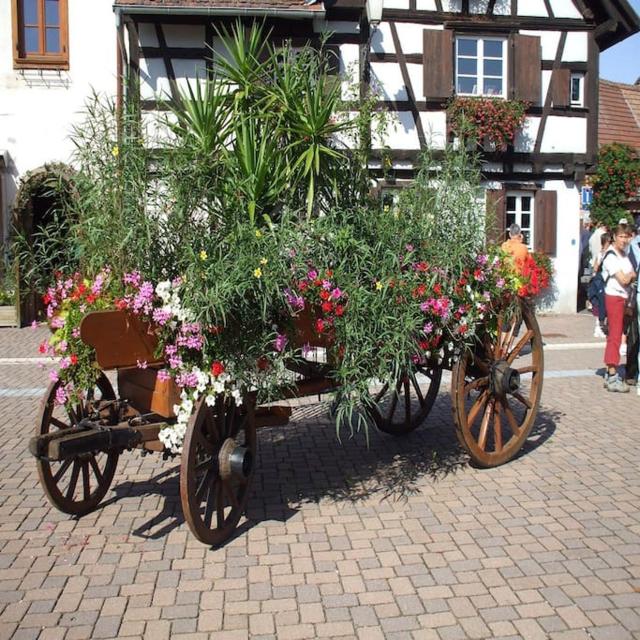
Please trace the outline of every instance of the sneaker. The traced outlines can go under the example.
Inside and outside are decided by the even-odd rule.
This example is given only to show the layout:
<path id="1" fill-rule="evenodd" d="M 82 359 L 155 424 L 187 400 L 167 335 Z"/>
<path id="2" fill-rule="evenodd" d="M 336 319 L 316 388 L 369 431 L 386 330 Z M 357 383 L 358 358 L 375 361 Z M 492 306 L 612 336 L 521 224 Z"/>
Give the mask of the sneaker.
<path id="1" fill-rule="evenodd" d="M 618 375 L 610 376 L 606 386 L 608 392 L 612 392 L 629 393 L 629 388 L 624 381 L 622 381 Z"/>
<path id="2" fill-rule="evenodd" d="M 636 386 L 637 384 L 637 380 L 634 378 L 630 378 L 632 379 L 626 379 L 625 382 L 628 386 Z"/>
<path id="3" fill-rule="evenodd" d="M 621 344 L 619 351 L 621 357 L 626 357 L 627 353 L 627 347 L 626 342 L 625 344 Z"/>
<path id="4" fill-rule="evenodd" d="M 608 382 L 610 377 L 611 377 L 606 371 L 603 376 L 603 387 L 606 388 L 607 388 Z"/>
<path id="5" fill-rule="evenodd" d="M 640 384 L 637 388 L 637 395 L 640 396 Z"/>
<path id="6" fill-rule="evenodd" d="M 606 335 L 603 331 L 600 325 L 596 325 L 596 326 L 594 330 L 593 337 L 596 338 L 604 338 L 607 336 Z"/>

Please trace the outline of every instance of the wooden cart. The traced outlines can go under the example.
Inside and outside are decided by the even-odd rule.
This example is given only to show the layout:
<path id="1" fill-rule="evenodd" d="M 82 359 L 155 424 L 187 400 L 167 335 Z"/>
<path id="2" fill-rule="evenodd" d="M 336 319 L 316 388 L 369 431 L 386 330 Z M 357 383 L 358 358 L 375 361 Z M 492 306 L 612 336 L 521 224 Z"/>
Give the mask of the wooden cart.
<path id="1" fill-rule="evenodd" d="M 122 311 L 112 311 L 87 314 L 81 326 L 81 338 L 96 350 L 97 361 L 102 370 L 94 389 L 87 389 L 84 403 L 71 409 L 54 404 L 59 382 L 52 383 L 43 399 L 36 430 L 30 444 L 44 491 L 54 506 L 66 513 L 80 516 L 94 509 L 107 493 L 113 479 L 120 453 L 136 447 L 154 451 L 164 450 L 157 433 L 166 426 L 176 422 L 172 406 L 178 402 L 178 391 L 172 383 L 158 381 L 157 372 L 163 363 L 154 359 L 155 341 L 147 326 Z M 466 352 L 452 362 L 418 365 L 416 372 L 401 375 L 395 384 L 373 387 L 371 406 L 367 409 L 380 431 L 398 436 L 411 432 L 426 420 L 438 394 L 443 368 L 452 368 L 451 397 L 457 437 L 475 464 L 490 468 L 512 459 L 522 447 L 536 419 L 543 382 L 543 351 L 540 331 L 532 307 L 522 303 L 520 313 L 498 320 L 498 332 L 486 333 L 473 352 Z M 220 395 L 211 407 L 202 398 L 197 401 L 188 424 L 181 457 L 180 492 L 184 516 L 194 536 L 208 545 L 220 545 L 232 535 L 247 504 L 256 462 L 257 428 L 286 423 L 291 411 L 288 407 L 255 407 L 255 396 L 248 396 L 240 407 L 232 399 Z M 329 365 L 305 360 L 291 363 L 291 369 L 300 376 L 288 397 L 314 395 L 335 389 Z M 118 386 L 117 396 L 104 371 L 116 371 Z M 297 329 L 300 344 L 310 340 L 303 323 Z M 147 369 L 137 367 L 137 361 L 147 361 Z"/>

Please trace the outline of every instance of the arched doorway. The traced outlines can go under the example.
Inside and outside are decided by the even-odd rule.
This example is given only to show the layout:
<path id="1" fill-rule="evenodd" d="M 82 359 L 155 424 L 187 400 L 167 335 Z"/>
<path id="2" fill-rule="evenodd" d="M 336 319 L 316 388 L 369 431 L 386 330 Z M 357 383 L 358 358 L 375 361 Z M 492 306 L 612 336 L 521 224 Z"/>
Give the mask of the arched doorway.
<path id="1" fill-rule="evenodd" d="M 59 240 L 64 241 L 64 232 L 60 232 L 61 226 L 59 222 L 65 215 L 65 205 L 74 194 L 72 179 L 74 171 L 70 166 L 62 163 L 44 165 L 25 174 L 21 180 L 13 206 L 13 216 L 14 234 L 19 240 L 18 245 L 24 251 L 27 247 L 31 249 L 32 255 L 37 256 L 39 252 L 39 245 L 44 235 L 59 234 Z M 27 261 L 20 258 L 17 262 L 17 272 L 18 276 L 20 325 L 25 326 L 36 320 L 42 319 L 44 310 L 42 299 L 44 285 L 35 286 L 29 276 L 30 268 Z M 51 273 L 49 280 L 53 280 L 53 272 L 57 266 L 54 262 L 47 261 L 47 268 Z"/>

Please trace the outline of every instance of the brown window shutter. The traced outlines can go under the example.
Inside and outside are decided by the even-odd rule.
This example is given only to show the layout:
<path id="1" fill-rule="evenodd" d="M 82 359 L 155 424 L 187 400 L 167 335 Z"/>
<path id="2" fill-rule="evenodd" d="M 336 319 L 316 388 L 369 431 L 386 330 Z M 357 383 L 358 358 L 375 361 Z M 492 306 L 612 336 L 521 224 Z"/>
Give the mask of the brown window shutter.
<path id="1" fill-rule="evenodd" d="M 534 222 L 534 237 L 535 243 L 534 250 L 552 256 L 556 256 L 557 218 L 557 193 L 553 191 L 538 190 L 535 195 Z"/>
<path id="2" fill-rule="evenodd" d="M 506 223 L 506 193 L 504 189 L 486 189 L 486 218 L 485 231 L 488 244 L 502 243 L 505 239 Z"/>
<path id="3" fill-rule="evenodd" d="M 554 107 L 565 107 L 570 105 L 570 69 L 561 68 L 563 69 L 555 69 L 552 73 L 551 83 L 552 87 L 552 99 Z"/>
<path id="4" fill-rule="evenodd" d="M 512 41 L 511 72 L 512 85 L 509 95 L 513 98 L 527 101 L 536 107 L 541 104 L 542 79 L 541 62 L 541 50 L 540 37 L 515 34 Z"/>
<path id="5" fill-rule="evenodd" d="M 452 30 L 424 30 L 423 47 L 423 94 L 428 99 L 442 99 L 449 98 L 453 92 L 453 35 Z"/>

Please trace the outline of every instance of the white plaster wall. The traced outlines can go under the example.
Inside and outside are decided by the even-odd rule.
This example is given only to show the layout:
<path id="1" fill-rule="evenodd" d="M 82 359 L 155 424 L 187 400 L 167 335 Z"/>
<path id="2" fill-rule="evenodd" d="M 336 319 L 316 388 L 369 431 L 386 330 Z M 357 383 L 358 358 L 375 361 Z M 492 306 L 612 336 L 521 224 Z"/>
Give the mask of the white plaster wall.
<path id="1" fill-rule="evenodd" d="M 554 180 L 545 182 L 543 189 L 557 192 L 557 246 L 556 256 L 553 261 L 555 271 L 553 285 L 555 299 L 549 310 L 554 313 L 575 313 L 577 302 L 577 286 L 579 259 L 580 204 L 579 191 L 572 181 Z"/>
<path id="2" fill-rule="evenodd" d="M 409 10 L 409 0 L 384 0 L 384 8 L 393 9 L 402 9 Z"/>
<path id="3" fill-rule="evenodd" d="M 401 47 L 404 54 L 422 54 L 423 50 L 423 32 L 427 29 L 441 30 L 445 27 L 442 25 L 428 25 L 405 23 L 396 23 L 396 27 Z M 371 51 L 378 53 L 396 53 L 389 23 L 383 21 L 376 30 L 372 33 L 371 42 Z"/>
<path id="4" fill-rule="evenodd" d="M 489 0 L 470 0 L 469 9 L 470 13 L 475 14 L 485 14 L 488 8 Z"/>
<path id="5" fill-rule="evenodd" d="M 314 32 L 345 33 L 359 33 L 360 31 L 359 23 L 350 21 L 328 21 L 323 18 L 314 18 L 313 23 Z"/>
<path id="6" fill-rule="evenodd" d="M 421 112 L 420 117 L 427 144 L 431 149 L 444 149 L 446 144 L 446 112 L 441 111 L 435 112 Z"/>
<path id="7" fill-rule="evenodd" d="M 170 95 L 170 85 L 163 59 L 140 59 L 140 72 L 141 76 L 140 89 L 142 99 L 168 99 Z M 172 64 L 178 86 L 181 91 L 186 91 L 189 81 L 194 88 L 196 80 L 204 81 L 207 77 L 206 70 L 206 63 L 204 59 L 173 59 Z"/>
<path id="8" fill-rule="evenodd" d="M 7 149 L 11 158 L 11 164 L 4 177 L 5 201 L 2 208 L 5 218 L 4 230 L 6 234 L 8 207 L 15 195 L 17 181 L 21 175 L 46 163 L 56 161 L 69 162 L 73 147 L 68 137 L 72 125 L 80 120 L 85 102 L 92 89 L 112 95 L 116 93 L 116 29 L 111 0 L 69 0 L 69 43 L 70 69 L 66 72 L 45 71 L 41 73 L 32 71 L 21 73 L 13 69 L 11 3 L 4 0 L 0 4 L 0 149 Z"/>
<path id="9" fill-rule="evenodd" d="M 587 133 L 587 118 L 577 117 L 549 116 L 546 122 L 541 148 L 541 153 L 558 153 L 562 152 L 573 153 L 586 153 Z"/>
<path id="10" fill-rule="evenodd" d="M 383 140 L 375 132 L 375 125 L 374 128 L 374 134 L 372 137 L 372 146 L 376 149 L 382 148 L 386 146 L 392 149 L 409 150 L 419 149 L 419 142 L 413 114 L 410 112 L 397 112 L 394 125 L 387 129 Z"/>
<path id="11" fill-rule="evenodd" d="M 549 17 L 543 0 L 518 0 L 517 5 L 517 14 L 523 16 L 536 16 Z"/>
<path id="12" fill-rule="evenodd" d="M 575 5 L 574 0 L 550 0 L 552 9 L 556 18 L 565 18 L 582 19 L 583 17 Z"/>
<path id="13" fill-rule="evenodd" d="M 562 58 L 562 61 L 569 62 L 588 62 L 588 36 L 586 32 L 568 32 Z"/>
<path id="14" fill-rule="evenodd" d="M 416 6 L 417 10 L 432 11 L 436 11 L 436 5 L 435 0 L 416 0 Z"/>
<path id="15" fill-rule="evenodd" d="M 514 150 L 517 152 L 533 152 L 540 124 L 541 118 L 536 116 L 526 117 L 523 127 L 516 134 L 514 138 Z"/>

